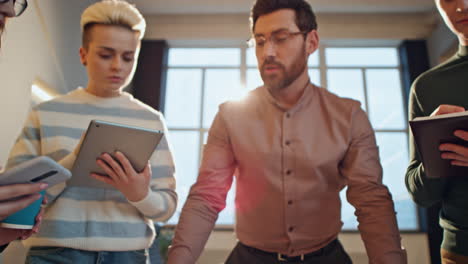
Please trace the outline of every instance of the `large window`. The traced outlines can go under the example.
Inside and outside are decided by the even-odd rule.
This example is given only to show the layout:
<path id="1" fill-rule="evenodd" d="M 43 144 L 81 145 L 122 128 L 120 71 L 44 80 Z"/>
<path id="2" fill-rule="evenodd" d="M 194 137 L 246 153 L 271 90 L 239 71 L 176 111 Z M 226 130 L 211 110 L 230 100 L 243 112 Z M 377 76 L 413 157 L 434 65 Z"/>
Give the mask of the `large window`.
<path id="1" fill-rule="evenodd" d="M 202 147 L 206 140 L 208 130 L 218 109 L 218 105 L 227 100 L 241 97 L 251 90 L 262 85 L 253 48 L 171 48 L 169 52 L 169 65 L 167 69 L 167 82 L 165 115 L 171 136 L 177 168 L 177 191 L 179 195 L 179 205 L 176 213 L 169 223 L 176 224 L 190 187 L 196 180 Z M 327 89 L 343 97 L 349 97 L 360 101 L 375 130 L 384 172 L 384 182 L 392 193 L 396 208 L 400 230 L 414 230 L 418 229 L 416 208 L 405 188 L 404 176 L 408 162 L 408 151 L 407 122 L 405 114 L 397 49 L 392 47 L 364 48 L 322 47 L 309 58 L 309 72 L 312 82 Z M 353 207 L 346 202 L 345 191 L 341 193 L 343 203 L 342 210 L 342 218 L 345 230 L 356 230 L 357 222 Z M 235 223 L 233 188 L 228 195 L 227 206 L 218 219 L 217 226 L 230 226 Z"/>

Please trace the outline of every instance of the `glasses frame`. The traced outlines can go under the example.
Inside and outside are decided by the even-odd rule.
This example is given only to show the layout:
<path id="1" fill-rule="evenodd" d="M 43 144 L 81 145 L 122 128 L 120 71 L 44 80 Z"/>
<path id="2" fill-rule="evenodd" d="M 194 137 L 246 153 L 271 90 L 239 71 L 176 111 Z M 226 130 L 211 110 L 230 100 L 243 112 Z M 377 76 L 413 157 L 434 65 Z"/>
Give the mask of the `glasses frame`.
<path id="1" fill-rule="evenodd" d="M 28 7 L 28 3 L 27 0 L 0 0 L 0 4 L 4 4 L 10 1 L 13 1 L 15 17 L 17 17 L 21 15 L 27 8 Z"/>
<path id="2" fill-rule="evenodd" d="M 286 39 L 285 38 L 286 41 L 290 39 L 294 36 L 302 34 L 303 35 L 305 36 L 309 33 L 305 31 L 290 32 L 288 31 L 282 31 L 277 33 L 288 33 L 288 35 Z M 278 46 L 278 40 L 274 40 L 275 32 L 272 32 L 269 37 L 264 37 L 265 39 L 265 43 L 270 42 L 276 46 Z M 246 43 L 249 48 L 253 48 L 257 46 L 255 38 L 255 35 L 252 35 L 247 41 L 246 39 Z"/>

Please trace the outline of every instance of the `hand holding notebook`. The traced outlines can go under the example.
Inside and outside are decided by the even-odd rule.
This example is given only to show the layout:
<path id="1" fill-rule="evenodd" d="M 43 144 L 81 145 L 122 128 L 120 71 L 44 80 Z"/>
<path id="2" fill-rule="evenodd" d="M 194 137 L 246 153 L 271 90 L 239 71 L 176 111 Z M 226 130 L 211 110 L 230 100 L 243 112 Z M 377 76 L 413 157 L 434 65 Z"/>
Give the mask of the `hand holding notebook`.
<path id="1" fill-rule="evenodd" d="M 426 174 L 430 178 L 435 178 L 453 176 L 468 176 L 468 112 L 464 111 L 465 109 L 461 107 L 450 105 L 441 105 L 428 117 L 419 117 L 409 122 L 418 151 L 421 157 Z"/>

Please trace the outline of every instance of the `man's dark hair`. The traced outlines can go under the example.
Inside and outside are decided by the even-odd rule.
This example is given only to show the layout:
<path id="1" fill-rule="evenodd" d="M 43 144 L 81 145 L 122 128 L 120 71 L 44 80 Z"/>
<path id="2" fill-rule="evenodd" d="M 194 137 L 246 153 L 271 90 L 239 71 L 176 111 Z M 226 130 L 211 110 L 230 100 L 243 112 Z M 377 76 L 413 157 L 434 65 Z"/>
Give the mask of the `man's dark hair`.
<path id="1" fill-rule="evenodd" d="M 259 17 L 263 15 L 269 14 L 280 9 L 291 9 L 295 11 L 296 17 L 296 24 L 301 32 L 309 32 L 317 29 L 316 17 L 309 3 L 304 0 L 257 0 L 253 6 L 251 10 L 250 21 L 251 19 L 251 31 L 253 34 L 255 27 L 256 23 Z"/>

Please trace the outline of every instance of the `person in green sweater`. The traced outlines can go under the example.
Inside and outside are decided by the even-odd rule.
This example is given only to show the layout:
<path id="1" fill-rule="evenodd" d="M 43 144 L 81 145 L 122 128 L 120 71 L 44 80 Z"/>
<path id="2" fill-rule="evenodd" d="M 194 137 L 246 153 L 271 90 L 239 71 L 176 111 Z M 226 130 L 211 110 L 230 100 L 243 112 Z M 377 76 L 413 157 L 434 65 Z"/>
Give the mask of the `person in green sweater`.
<path id="1" fill-rule="evenodd" d="M 448 26 L 458 37 L 460 46 L 457 54 L 444 63 L 424 73 L 416 79 L 411 88 L 409 106 L 409 121 L 420 116 L 438 115 L 465 111 L 468 107 L 468 0 L 436 0 L 437 7 L 445 22 Z M 427 207 L 441 201 L 440 224 L 444 231 L 441 253 L 442 263 L 447 264 L 468 263 L 468 175 L 461 177 L 427 178 L 424 167 L 417 152 L 413 137 L 410 133 L 410 162 L 406 175 L 406 185 L 416 204 Z M 440 144 L 441 158 L 449 160 L 453 166 L 461 166 L 468 167 L 468 148 L 453 144 Z M 468 131 L 456 130 L 454 135 L 468 142 Z"/>
<path id="2" fill-rule="evenodd" d="M 0 220 L 1 220 L 14 213 L 26 207 L 41 197 L 38 192 L 45 189 L 48 186 L 45 184 L 38 183 L 36 184 L 20 184 L 0 186 Z M 7 18 L 17 17 L 23 13 L 27 6 L 27 0 L 0 0 L 0 36 L 4 30 L 4 29 Z M 36 224 L 33 229 L 27 230 L 4 228 L 0 227 L 0 253 L 8 246 L 8 243 L 16 239 L 25 239 L 37 232 L 42 216 L 41 212 L 36 219 Z M 12 198 L 17 198 L 20 197 L 22 198 L 12 200 Z"/>

